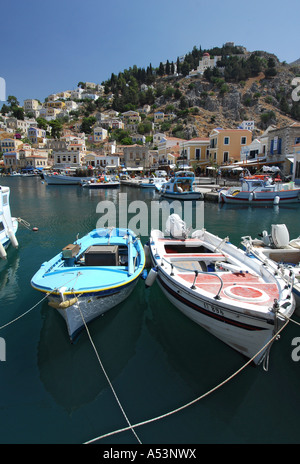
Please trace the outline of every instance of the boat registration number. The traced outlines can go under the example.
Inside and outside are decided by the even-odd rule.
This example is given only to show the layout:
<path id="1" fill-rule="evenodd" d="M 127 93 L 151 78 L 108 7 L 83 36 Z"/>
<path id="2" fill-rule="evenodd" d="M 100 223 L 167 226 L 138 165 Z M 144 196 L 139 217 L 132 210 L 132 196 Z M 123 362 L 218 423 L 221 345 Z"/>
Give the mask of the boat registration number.
<path id="1" fill-rule="evenodd" d="M 210 303 L 204 302 L 203 305 L 204 309 L 205 309 L 212 312 L 216 314 L 222 315 L 223 316 L 224 314 L 222 310 L 218 307 Z"/>

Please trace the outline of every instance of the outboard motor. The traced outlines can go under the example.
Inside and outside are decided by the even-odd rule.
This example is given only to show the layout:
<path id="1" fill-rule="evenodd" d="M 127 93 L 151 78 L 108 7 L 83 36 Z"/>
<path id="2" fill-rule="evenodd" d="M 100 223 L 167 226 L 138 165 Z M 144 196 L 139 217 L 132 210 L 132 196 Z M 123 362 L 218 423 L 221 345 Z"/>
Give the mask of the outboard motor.
<path id="1" fill-rule="evenodd" d="M 173 238 L 180 239 L 186 239 L 189 233 L 189 230 L 186 225 L 186 223 L 182 220 L 178 214 L 174 214 L 170 215 L 166 222 L 166 235 L 170 235 Z"/>
<path id="2" fill-rule="evenodd" d="M 272 224 L 271 229 L 271 234 L 274 246 L 277 248 L 284 248 L 288 246 L 289 244 L 290 239 L 288 230 L 285 224 Z"/>

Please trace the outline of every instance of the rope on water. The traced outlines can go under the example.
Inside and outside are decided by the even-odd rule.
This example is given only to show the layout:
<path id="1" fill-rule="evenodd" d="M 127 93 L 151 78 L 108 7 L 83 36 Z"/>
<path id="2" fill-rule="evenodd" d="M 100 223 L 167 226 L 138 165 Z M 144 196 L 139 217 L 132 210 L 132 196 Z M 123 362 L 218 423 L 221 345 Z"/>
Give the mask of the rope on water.
<path id="1" fill-rule="evenodd" d="M 194 404 L 213 393 L 231 380 L 235 377 L 246 368 L 249 364 L 277 338 L 279 334 L 287 325 L 290 321 L 290 319 L 286 318 L 287 319 L 285 323 L 275 334 L 257 353 L 235 372 L 226 379 L 202 395 L 193 400 L 188 403 L 173 410 L 169 412 L 151 419 L 146 420 L 142 422 L 120 429 L 108 433 L 97 437 L 86 442 L 83 444 L 90 444 L 107 437 L 139 427 L 162 419 L 172 415 L 183 410 L 188 407 Z"/>
<path id="2" fill-rule="evenodd" d="M 50 295 L 53 293 L 57 292 L 59 290 L 58 288 L 54 288 L 51 292 L 47 292 L 46 295 L 33 306 L 25 312 L 14 319 L 7 323 L 2 326 L 0 326 L 0 330 L 1 330 L 17 321 L 29 313 L 34 309 L 41 303 Z M 66 285 L 75 279 L 79 278 L 78 277 L 78 273 L 77 275 L 65 283 L 64 286 Z"/>
<path id="3" fill-rule="evenodd" d="M 85 320 L 79 305 L 78 304 L 78 309 L 79 311 L 88 336 L 95 353 L 102 370 L 112 391 L 119 406 L 123 414 L 125 419 L 129 426 L 125 429 L 127 430 L 131 430 L 135 436 L 138 442 L 141 444 L 141 442 L 139 438 L 129 420 L 122 406 L 118 397 L 108 376 L 101 361 L 101 360 L 94 343 L 91 336 Z"/>

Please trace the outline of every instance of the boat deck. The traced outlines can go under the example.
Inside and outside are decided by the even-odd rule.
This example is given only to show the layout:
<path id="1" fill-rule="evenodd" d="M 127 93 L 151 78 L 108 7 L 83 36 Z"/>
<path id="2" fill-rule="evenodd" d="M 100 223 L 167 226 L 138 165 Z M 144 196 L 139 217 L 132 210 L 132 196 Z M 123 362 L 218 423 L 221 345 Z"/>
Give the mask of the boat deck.
<path id="1" fill-rule="evenodd" d="M 220 296 L 224 298 L 230 298 L 236 301 L 247 302 L 257 305 L 268 305 L 272 306 L 275 298 L 279 299 L 279 293 L 277 285 L 274 283 L 268 283 L 258 276 L 243 272 L 239 273 L 223 272 L 218 273 L 223 283 L 223 287 Z M 200 289 L 214 296 L 218 294 L 221 284 L 220 280 L 216 275 L 208 273 L 202 273 L 197 276 L 195 284 L 196 288 Z M 192 286 L 196 274 L 187 272 L 180 272 L 176 275 Z"/>

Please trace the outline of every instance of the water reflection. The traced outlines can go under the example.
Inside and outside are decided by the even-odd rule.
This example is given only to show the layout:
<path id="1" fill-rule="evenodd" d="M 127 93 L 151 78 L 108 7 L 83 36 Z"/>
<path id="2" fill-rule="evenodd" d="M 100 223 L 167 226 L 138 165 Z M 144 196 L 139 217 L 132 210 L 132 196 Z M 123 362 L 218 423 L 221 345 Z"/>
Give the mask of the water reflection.
<path id="1" fill-rule="evenodd" d="M 55 401 L 69 413 L 94 400 L 101 392 L 110 387 L 103 373 L 85 330 L 81 334 L 75 344 L 70 344 L 65 322 L 62 317 L 45 302 L 42 307 L 43 324 L 38 345 L 38 365 L 41 379 L 47 391 L 51 394 Z M 112 382 L 118 377 L 135 352 L 137 341 L 141 330 L 143 315 L 143 300 L 141 292 L 143 288 L 138 285 L 134 291 L 135 304 L 129 299 L 106 313 L 101 317 L 89 324 L 89 330 L 102 362 L 109 377 Z"/>

